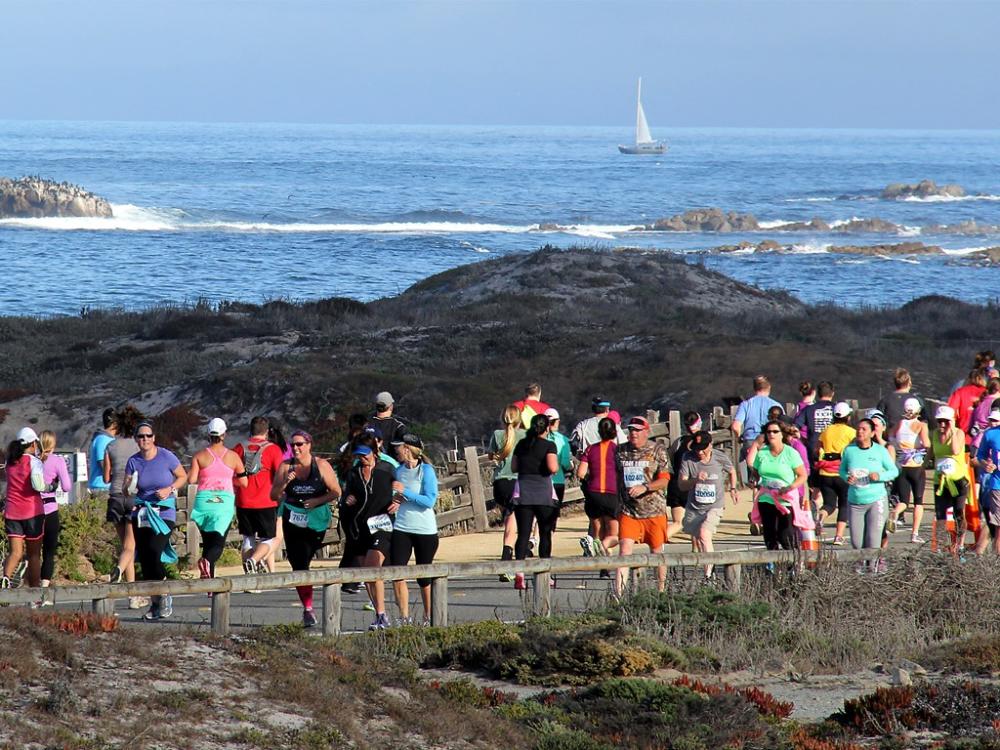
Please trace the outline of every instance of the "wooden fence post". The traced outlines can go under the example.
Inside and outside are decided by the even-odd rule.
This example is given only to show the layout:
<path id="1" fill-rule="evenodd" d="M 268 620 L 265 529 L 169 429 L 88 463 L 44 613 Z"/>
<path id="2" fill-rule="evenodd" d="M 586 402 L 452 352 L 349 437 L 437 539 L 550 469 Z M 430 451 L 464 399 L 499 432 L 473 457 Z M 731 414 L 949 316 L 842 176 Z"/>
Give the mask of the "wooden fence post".
<path id="1" fill-rule="evenodd" d="M 681 415 L 679 411 L 675 410 L 670 410 L 668 416 L 668 433 L 667 438 L 671 443 L 683 434 L 681 422 Z"/>
<path id="2" fill-rule="evenodd" d="M 533 612 L 535 616 L 548 617 L 551 613 L 551 574 L 547 571 L 544 571 L 533 574 Z"/>
<path id="3" fill-rule="evenodd" d="M 446 577 L 432 578 L 431 589 L 431 625 L 437 627 L 443 627 L 448 625 L 448 580 Z"/>
<path id="4" fill-rule="evenodd" d="M 114 615 L 114 600 L 103 598 L 92 600 L 92 612 L 97 615 Z"/>
<path id="5" fill-rule="evenodd" d="M 735 592 L 740 591 L 742 576 L 742 566 L 738 564 L 729 564 L 724 567 L 724 576 L 728 589 Z"/>
<path id="6" fill-rule="evenodd" d="M 214 592 L 211 607 L 211 628 L 213 632 L 219 635 L 228 635 L 230 630 L 230 599 L 231 595 L 229 591 L 222 592 Z"/>
<path id="7" fill-rule="evenodd" d="M 322 631 L 324 636 L 330 636 L 339 635 L 341 627 L 342 604 L 340 584 L 327 584 L 322 587 L 323 619 Z"/>
<path id="8" fill-rule="evenodd" d="M 481 532 L 488 530 L 485 493 L 479 465 L 478 455 L 475 447 L 467 447 L 464 451 L 470 496 L 474 514 L 473 519 L 473 524 L 476 531 Z"/>

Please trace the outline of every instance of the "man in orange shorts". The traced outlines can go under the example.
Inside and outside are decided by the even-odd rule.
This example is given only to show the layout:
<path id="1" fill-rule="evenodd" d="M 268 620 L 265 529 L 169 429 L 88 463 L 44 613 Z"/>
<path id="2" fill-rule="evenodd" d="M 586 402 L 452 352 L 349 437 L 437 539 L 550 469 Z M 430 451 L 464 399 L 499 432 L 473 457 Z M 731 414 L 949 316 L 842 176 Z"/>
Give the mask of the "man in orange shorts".
<path id="1" fill-rule="evenodd" d="M 620 448 L 624 490 L 622 494 L 622 510 L 619 519 L 619 548 L 621 556 L 631 554 L 635 544 L 647 544 L 651 552 L 658 553 L 663 552 L 668 539 L 667 502 L 664 492 L 670 480 L 670 460 L 665 446 L 649 439 L 650 425 L 644 417 L 636 416 L 628 422 L 628 442 Z M 663 592 L 666 582 L 666 566 L 657 566 L 658 589 Z M 625 568 L 618 570 L 615 590 L 619 593 L 623 590 Z"/>

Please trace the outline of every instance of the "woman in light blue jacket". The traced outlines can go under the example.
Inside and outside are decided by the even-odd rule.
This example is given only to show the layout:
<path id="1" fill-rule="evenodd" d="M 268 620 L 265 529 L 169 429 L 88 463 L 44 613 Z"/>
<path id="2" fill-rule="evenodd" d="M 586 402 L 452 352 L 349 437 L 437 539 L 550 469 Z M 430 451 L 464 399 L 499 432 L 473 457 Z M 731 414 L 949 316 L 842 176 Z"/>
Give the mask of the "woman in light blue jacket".
<path id="1" fill-rule="evenodd" d="M 890 482 L 898 476 L 898 468 L 885 447 L 873 441 L 875 430 L 873 422 L 869 419 L 863 419 L 858 423 L 856 439 L 843 450 L 839 472 L 840 476 L 848 485 L 848 500 L 851 543 L 855 549 L 880 547 L 882 534 L 888 515 L 888 501 L 885 482 Z"/>
<path id="2" fill-rule="evenodd" d="M 393 442 L 400 464 L 396 470 L 393 490 L 399 505 L 394 521 L 389 559 L 392 566 L 408 565 L 412 553 L 418 566 L 432 563 L 439 544 L 438 532 L 434 508 L 437 499 L 438 485 L 434 469 L 424 456 L 422 441 L 415 435 L 408 433 Z M 408 588 L 405 580 L 394 581 L 394 589 L 402 624 L 410 624 Z M 425 623 L 429 623 L 431 608 L 431 579 L 419 578 L 417 582 L 420 588 Z"/>

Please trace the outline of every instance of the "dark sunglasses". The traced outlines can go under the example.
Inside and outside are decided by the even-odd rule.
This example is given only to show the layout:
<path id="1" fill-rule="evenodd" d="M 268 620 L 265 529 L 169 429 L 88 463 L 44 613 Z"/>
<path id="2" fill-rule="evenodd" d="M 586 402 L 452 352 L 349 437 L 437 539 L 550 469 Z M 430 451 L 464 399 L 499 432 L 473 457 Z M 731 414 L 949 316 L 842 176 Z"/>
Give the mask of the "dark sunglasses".
<path id="1" fill-rule="evenodd" d="M 766 434 L 776 434 L 780 435 L 781 434 L 781 430 L 765 430 Z"/>
<path id="2" fill-rule="evenodd" d="M 309 443 L 303 442 L 292 442 L 291 445 L 292 447 L 301 448 L 308 444 Z"/>
<path id="3" fill-rule="evenodd" d="M 147 439 L 152 439 L 155 435 L 152 433 L 145 433 L 141 434 L 137 433 L 135 436 L 136 440 Z"/>

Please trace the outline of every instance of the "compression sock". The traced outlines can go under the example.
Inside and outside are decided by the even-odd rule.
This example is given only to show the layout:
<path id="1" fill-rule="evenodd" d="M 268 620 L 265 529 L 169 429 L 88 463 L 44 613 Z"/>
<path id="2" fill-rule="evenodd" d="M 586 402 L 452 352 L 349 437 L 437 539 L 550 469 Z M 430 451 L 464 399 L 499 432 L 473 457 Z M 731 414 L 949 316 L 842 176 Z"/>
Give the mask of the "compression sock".
<path id="1" fill-rule="evenodd" d="M 297 586 L 296 590 L 302 604 L 305 609 L 312 609 L 313 605 L 313 585 L 304 585 L 302 586 Z"/>

